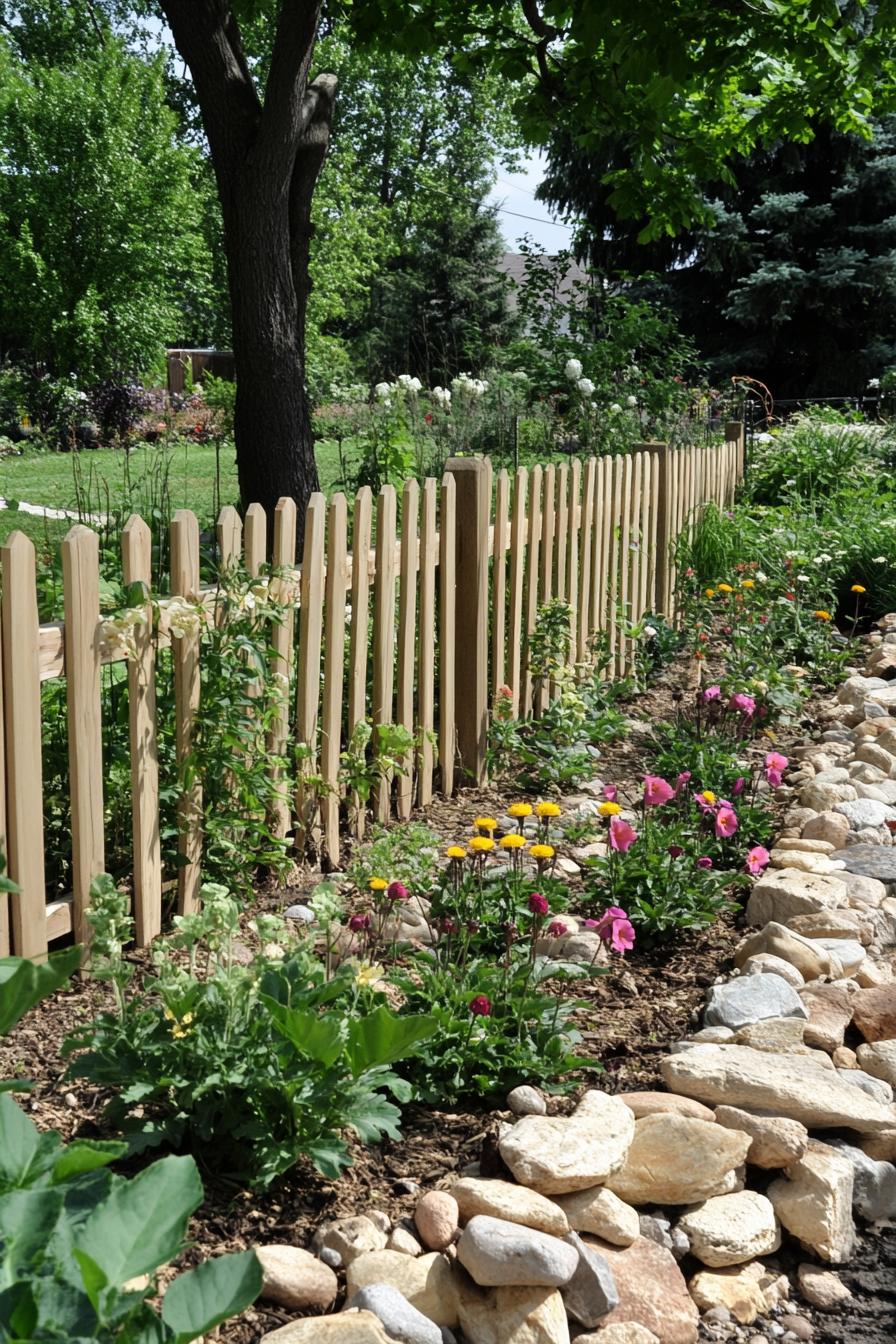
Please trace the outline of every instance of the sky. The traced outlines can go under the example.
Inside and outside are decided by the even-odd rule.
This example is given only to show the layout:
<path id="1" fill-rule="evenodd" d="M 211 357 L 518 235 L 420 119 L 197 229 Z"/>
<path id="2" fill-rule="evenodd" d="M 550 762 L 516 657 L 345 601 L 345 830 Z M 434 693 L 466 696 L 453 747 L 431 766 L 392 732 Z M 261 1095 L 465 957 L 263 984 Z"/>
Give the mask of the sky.
<path id="1" fill-rule="evenodd" d="M 499 206 L 497 220 L 509 251 L 518 251 L 518 239 L 528 235 L 549 253 L 554 253 L 569 245 L 573 230 L 567 225 L 554 221 L 548 205 L 534 198 L 534 192 L 543 175 L 542 159 L 535 153 L 526 162 L 519 173 L 511 173 L 500 169 L 498 179 L 488 199 Z"/>

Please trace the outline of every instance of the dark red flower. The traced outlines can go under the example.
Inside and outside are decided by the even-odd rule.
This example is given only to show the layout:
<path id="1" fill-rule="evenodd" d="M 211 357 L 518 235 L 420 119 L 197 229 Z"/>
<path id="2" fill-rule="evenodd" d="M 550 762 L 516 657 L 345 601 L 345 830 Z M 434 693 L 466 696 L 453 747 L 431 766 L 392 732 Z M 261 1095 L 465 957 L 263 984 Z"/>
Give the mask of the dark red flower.
<path id="1" fill-rule="evenodd" d="M 407 888 L 401 883 L 397 881 L 393 881 L 389 886 L 387 890 L 388 898 L 393 901 L 403 901 L 409 899 L 410 894 Z"/>
<path id="2" fill-rule="evenodd" d="M 549 912 L 549 903 L 546 897 L 539 893 L 532 893 L 528 900 L 528 908 L 533 915 L 540 916 L 546 916 Z"/>
<path id="3" fill-rule="evenodd" d="M 348 927 L 350 931 L 355 932 L 367 931 L 371 926 L 371 920 L 369 915 L 354 914 L 348 919 Z"/>
<path id="4" fill-rule="evenodd" d="M 492 1012 L 492 1004 L 486 995 L 477 995 L 470 1001 L 469 1008 L 470 1013 L 474 1016 L 490 1016 Z"/>

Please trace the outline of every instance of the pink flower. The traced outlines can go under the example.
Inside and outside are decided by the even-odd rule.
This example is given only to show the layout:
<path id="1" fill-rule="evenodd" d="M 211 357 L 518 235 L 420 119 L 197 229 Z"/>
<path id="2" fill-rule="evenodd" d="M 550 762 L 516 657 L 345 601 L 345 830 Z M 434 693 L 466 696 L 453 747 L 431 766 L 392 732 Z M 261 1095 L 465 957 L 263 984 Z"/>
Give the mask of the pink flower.
<path id="1" fill-rule="evenodd" d="M 486 995 L 477 995 L 469 1002 L 469 1011 L 474 1016 L 490 1016 L 492 1012 L 492 1004 Z"/>
<path id="2" fill-rule="evenodd" d="M 583 921 L 583 927 L 590 930 L 598 929 L 599 921 L 589 918 Z"/>
<path id="3" fill-rule="evenodd" d="M 683 771 L 677 776 L 675 791 L 676 795 L 690 780 L 692 776 L 692 772 L 688 771 Z"/>
<path id="4" fill-rule="evenodd" d="M 755 699 L 745 693 L 740 692 L 733 694 L 729 702 L 730 707 L 737 710 L 746 718 L 750 718 L 754 714 L 756 707 Z"/>
<path id="5" fill-rule="evenodd" d="M 760 874 L 770 861 L 770 855 L 768 850 L 762 845 L 754 845 L 749 851 L 747 855 L 746 864 L 748 871 L 754 876 Z"/>
<path id="6" fill-rule="evenodd" d="M 787 757 L 778 752 L 773 751 L 766 754 L 765 764 L 767 770 L 773 770 L 783 774 L 787 767 L 789 762 Z"/>
<path id="7" fill-rule="evenodd" d="M 674 795 L 674 790 L 670 784 L 661 777 L 649 774 L 644 777 L 644 800 L 645 806 L 659 806 L 669 801 Z"/>
<path id="8" fill-rule="evenodd" d="M 603 795 L 606 801 L 615 802 L 617 798 L 618 790 L 617 786 L 613 785 L 605 785 L 603 789 Z"/>
<path id="9" fill-rule="evenodd" d="M 721 697 L 721 687 L 716 684 L 705 689 L 702 697 L 705 702 L 709 702 L 717 700 Z"/>
<path id="10" fill-rule="evenodd" d="M 348 928 L 353 932 L 359 932 L 367 930 L 371 927 L 371 920 L 369 915 L 355 914 L 350 917 L 348 921 Z"/>
<path id="11" fill-rule="evenodd" d="M 773 769 L 767 769 L 765 773 L 766 779 L 771 788 L 775 789 L 780 787 L 782 783 L 782 775 L 780 771 Z"/>
<path id="12" fill-rule="evenodd" d="M 681 856 L 685 852 L 681 846 L 672 844 L 668 847 L 667 852 L 672 859 L 675 859 Z"/>
<path id="13" fill-rule="evenodd" d="M 409 899 L 410 894 L 405 885 L 397 881 L 393 881 L 389 886 L 387 890 L 387 895 L 390 900 L 395 901 L 403 901 Z"/>
<path id="14" fill-rule="evenodd" d="M 738 829 L 738 821 L 735 813 L 731 807 L 721 806 L 716 814 L 715 825 L 715 832 L 718 838 L 729 838 Z"/>
<path id="15" fill-rule="evenodd" d="M 612 906 L 605 911 L 595 925 L 597 931 L 603 941 L 609 943 L 615 951 L 623 953 L 634 945 L 635 931 L 625 911 L 618 907 Z"/>
<path id="16" fill-rule="evenodd" d="M 543 917 L 549 913 L 549 903 L 546 897 L 539 893 L 532 893 L 528 900 L 528 907 L 530 912 L 534 915 Z"/>
<path id="17" fill-rule="evenodd" d="M 713 862 L 711 858 L 707 856 L 703 856 L 696 861 L 696 866 L 700 869 L 707 870 L 713 868 Z"/>
<path id="18" fill-rule="evenodd" d="M 706 798 L 705 794 L 701 792 L 693 795 L 694 800 L 700 808 L 702 813 L 705 815 L 714 811 L 715 803 L 710 801 Z"/>
<path id="19" fill-rule="evenodd" d="M 633 845 L 637 838 L 637 833 L 632 826 L 617 815 L 611 818 L 609 833 L 609 840 L 611 848 L 616 851 L 624 853 Z"/>
<path id="20" fill-rule="evenodd" d="M 564 936 L 568 931 L 568 927 L 563 921 L 555 920 L 548 927 L 547 932 L 550 937 L 557 938 Z"/>
<path id="21" fill-rule="evenodd" d="M 745 778 L 741 776 L 736 779 L 732 788 L 732 796 L 738 796 L 743 792 L 746 782 Z"/>

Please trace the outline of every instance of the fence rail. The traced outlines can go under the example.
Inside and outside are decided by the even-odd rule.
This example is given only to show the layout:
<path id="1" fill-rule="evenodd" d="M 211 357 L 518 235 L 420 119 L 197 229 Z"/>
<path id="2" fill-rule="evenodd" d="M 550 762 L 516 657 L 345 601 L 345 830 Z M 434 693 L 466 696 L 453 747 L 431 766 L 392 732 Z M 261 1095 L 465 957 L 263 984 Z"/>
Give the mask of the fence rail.
<path id="1" fill-rule="evenodd" d="M 271 630 L 270 670 L 289 680 L 295 691 L 268 734 L 272 771 L 290 741 L 307 747 L 293 798 L 278 780 L 274 827 L 279 836 L 313 837 L 338 867 L 342 848 L 339 755 L 358 722 L 399 723 L 419 737 L 402 776 L 380 781 L 372 805 L 377 818 L 404 818 L 461 783 L 484 779 L 489 714 L 496 692 L 507 686 L 516 715 L 539 713 L 547 691 L 534 686 L 525 650 L 542 605 L 556 596 L 571 607 L 571 661 L 587 662 L 594 633 L 604 631 L 610 651 L 610 675 L 622 675 L 634 656 L 622 621 L 652 611 L 675 618 L 674 542 L 710 502 L 729 504 L 744 468 L 744 427 L 731 422 L 721 445 L 674 449 L 646 443 L 630 454 L 497 473 L 486 459 L 451 459 L 442 480 L 405 481 L 400 502 L 393 486 L 360 490 L 350 511 L 345 496 L 313 496 L 307 509 L 302 564 L 295 566 L 296 504 L 280 500 L 274 521 L 271 590 L 284 616 Z M 34 549 L 28 537 L 14 531 L 1 548 L 3 587 L 0 621 L 0 824 L 10 875 L 21 890 L 0 900 L 0 952 L 42 958 L 51 942 L 70 933 L 86 941 L 90 882 L 104 867 L 101 668 L 128 656 L 102 637 L 98 536 L 76 524 L 62 542 L 64 621 L 39 624 Z M 202 643 L 199 631 L 171 639 L 167 599 L 160 599 L 157 627 L 138 625 L 127 669 L 132 817 L 132 890 L 137 942 L 145 946 L 161 929 L 164 878 L 161 854 L 156 662 L 159 649 L 171 646 L 177 759 L 185 759 L 202 688 Z M 64 899 L 46 901 L 43 822 L 41 682 L 65 678 L 74 888 Z M 202 863 L 202 787 L 194 781 L 178 795 L 177 906 L 184 913 L 197 905 Z M 200 532 L 195 514 L 181 509 L 171 523 L 170 594 L 202 601 L 213 616 L 217 589 L 200 587 Z M 267 520 L 259 505 L 251 505 L 243 523 L 233 508 L 222 509 L 216 531 L 221 562 L 240 560 L 253 577 L 264 569 Z M 147 523 L 134 515 L 121 535 L 122 579 L 149 587 L 152 538 Z M 328 787 L 321 800 L 310 777 L 319 775 Z"/>

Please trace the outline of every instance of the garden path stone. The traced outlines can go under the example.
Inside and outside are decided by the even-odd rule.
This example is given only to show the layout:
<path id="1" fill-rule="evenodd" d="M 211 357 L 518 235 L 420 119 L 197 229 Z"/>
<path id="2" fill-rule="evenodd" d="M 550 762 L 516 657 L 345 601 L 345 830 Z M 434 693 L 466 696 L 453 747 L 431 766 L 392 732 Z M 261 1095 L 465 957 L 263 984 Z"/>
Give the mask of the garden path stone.
<path id="1" fill-rule="evenodd" d="M 783 868 L 767 872 L 754 886 L 747 905 L 747 923 L 761 927 L 772 921 L 784 924 L 794 916 L 813 913 L 826 908 L 835 908 L 847 903 L 847 887 L 837 876 L 809 874 L 795 868 Z"/>
<path id="2" fill-rule="evenodd" d="M 726 1267 L 747 1262 L 759 1256 L 772 1253 L 780 1247 L 781 1236 L 773 1208 L 767 1197 L 750 1190 L 714 1197 L 683 1215 L 678 1225 L 688 1238 L 691 1253 L 711 1268 Z"/>
<path id="3" fill-rule="evenodd" d="M 438 1325 L 454 1328 L 458 1323 L 456 1286 L 448 1259 L 437 1251 L 415 1258 L 397 1251 L 381 1250 L 366 1253 L 352 1262 L 346 1269 L 346 1286 L 349 1303 L 354 1294 L 362 1288 L 385 1283 L 397 1289 L 414 1306 Z"/>
<path id="4" fill-rule="evenodd" d="M 873 988 L 861 989 L 853 995 L 853 1021 L 867 1042 L 873 1042 L 896 1039 L 896 983 L 890 983 Z"/>
<path id="5" fill-rule="evenodd" d="M 770 974 L 777 975 L 783 978 L 796 988 L 800 988 L 805 982 L 801 973 L 797 968 L 781 958 L 768 953 L 760 953 L 747 959 L 742 968 L 745 974 Z"/>
<path id="6" fill-rule="evenodd" d="M 858 1148 L 841 1139 L 828 1139 L 829 1146 L 844 1155 L 853 1166 L 853 1207 L 862 1218 L 872 1222 L 881 1219 L 891 1219 L 896 1213 L 896 1167 L 891 1162 L 874 1160 Z"/>
<path id="7" fill-rule="evenodd" d="M 508 1181 L 484 1179 L 476 1177 L 463 1177 L 451 1187 L 451 1193 L 457 1202 L 462 1221 L 467 1221 L 477 1215 L 484 1214 L 513 1223 L 517 1223 L 557 1237 L 565 1236 L 571 1225 L 562 1200 L 576 1196 L 560 1197 L 557 1202 L 528 1188 Z"/>
<path id="8" fill-rule="evenodd" d="M 637 1211 L 605 1187 L 595 1187 L 590 1189 L 556 1197 L 556 1201 L 569 1223 L 569 1227 L 577 1232 L 587 1232 L 615 1245 L 624 1246 L 632 1244 L 640 1234 L 639 1217 Z"/>
<path id="9" fill-rule="evenodd" d="M 442 1330 L 413 1306 L 392 1285 L 378 1284 L 359 1290 L 352 1302 L 353 1307 L 371 1312 L 381 1320 L 389 1337 L 401 1344 L 442 1344 Z"/>
<path id="10" fill-rule="evenodd" d="M 314 1317 L 294 1321 L 264 1335 L 260 1344 L 393 1344 L 379 1317 L 368 1311 L 343 1313 L 334 1316 Z"/>
<path id="11" fill-rule="evenodd" d="M 414 1221 L 421 1240 L 428 1250 L 436 1251 L 445 1250 L 452 1242 L 458 1229 L 459 1215 L 458 1205 L 453 1195 L 445 1191 L 437 1190 L 428 1192 L 419 1199 L 415 1210 Z"/>
<path id="12" fill-rule="evenodd" d="M 736 1170 L 744 1162 L 751 1142 L 749 1136 L 708 1122 L 670 1114 L 657 1114 L 644 1117 L 636 1123 L 634 1139 L 621 1169 L 607 1179 L 607 1186 L 624 1201 L 632 1205 L 693 1203 L 736 1188 Z M 702 1047 L 710 1051 L 735 1047 Z M 690 1059 L 691 1053 L 673 1058 Z"/>
<path id="13" fill-rule="evenodd" d="M 787 1178 L 774 1181 L 768 1188 L 767 1194 L 781 1223 L 790 1233 L 822 1259 L 834 1263 L 842 1263 L 848 1260 L 853 1250 L 855 1234 L 852 1218 L 853 1168 L 849 1158 L 827 1145 L 811 1140 L 808 1150 L 801 1160 L 788 1169 Z"/>
<path id="14" fill-rule="evenodd" d="M 807 1018 L 808 1012 L 794 987 L 781 977 L 768 974 L 742 976 L 723 985 L 711 988 L 704 1014 L 704 1023 L 708 1026 L 724 1026 L 736 1031 L 745 1026 L 763 1019 L 788 1017 Z"/>
<path id="15" fill-rule="evenodd" d="M 474 1284 L 463 1285 L 459 1305 L 460 1321 L 467 1344 L 569 1344 L 570 1338 L 566 1311 L 560 1292 L 551 1288 L 505 1286 L 490 1290 L 477 1289 Z"/>
<path id="16" fill-rule="evenodd" d="M 896 849 L 889 847 L 866 845 L 853 845 L 835 853 L 834 857 L 843 861 L 847 871 L 862 877 L 875 879 L 887 885 L 896 884 Z"/>
<path id="17" fill-rule="evenodd" d="M 457 1258 L 478 1285 L 485 1287 L 520 1286 L 558 1287 L 569 1282 L 576 1270 L 579 1258 L 575 1247 L 557 1238 L 519 1224 L 485 1215 L 476 1215 L 468 1223 L 457 1244 Z"/>
<path id="18" fill-rule="evenodd" d="M 674 1092 L 694 1097 L 706 1103 L 758 1108 L 799 1121 L 809 1127 L 843 1127 L 866 1133 L 896 1129 L 896 1114 L 859 1090 L 844 1083 L 833 1068 L 825 1068 L 811 1058 L 795 1054 L 776 1055 L 740 1045 L 707 1047 L 695 1052 L 669 1056 L 661 1062 L 661 1071 L 666 1085 Z"/>
<path id="19" fill-rule="evenodd" d="M 635 1121 L 632 1112 L 620 1099 L 596 1090 L 587 1092 L 571 1117 L 526 1116 L 499 1139 L 499 1149 L 502 1157 L 518 1182 L 545 1194 L 566 1193 L 604 1183 L 607 1177 L 621 1166 L 634 1135 Z"/>
<path id="20" fill-rule="evenodd" d="M 261 1296 L 289 1309 L 298 1310 L 315 1309 L 322 1310 L 331 1305 L 338 1293 L 338 1282 L 334 1271 L 308 1251 L 284 1244 L 274 1244 L 254 1247 L 262 1268 L 263 1280 Z"/>
<path id="21" fill-rule="evenodd" d="M 560 1291 L 568 1314 L 581 1324 L 589 1328 L 595 1325 L 619 1304 L 619 1297 L 610 1268 L 606 1260 L 593 1245 L 587 1244 L 572 1230 L 567 1237 L 568 1244 L 575 1249 L 579 1258 L 577 1267 L 571 1279 Z"/>
<path id="22" fill-rule="evenodd" d="M 687 1289 L 687 1285 L 672 1252 L 641 1236 L 631 1247 L 619 1248 L 595 1244 L 608 1263 L 619 1295 L 619 1304 L 604 1320 L 598 1339 L 603 1340 L 609 1327 L 630 1323 L 638 1323 L 654 1333 L 665 1344 L 694 1344 L 698 1337 L 699 1312 Z"/>
<path id="23" fill-rule="evenodd" d="M 715 1112 L 716 1123 L 747 1134 L 752 1139 L 746 1158 L 747 1163 L 765 1169 L 781 1169 L 799 1160 L 807 1149 L 809 1136 L 807 1127 L 798 1121 L 776 1116 L 759 1116 L 733 1106 L 719 1105 Z"/>
<path id="24" fill-rule="evenodd" d="M 507 1097 L 508 1108 L 516 1115 L 546 1115 L 547 1107 L 545 1099 L 537 1089 L 528 1085 L 521 1085 L 511 1090 Z"/>
<path id="25" fill-rule="evenodd" d="M 343 1265 L 347 1265 L 364 1252 L 384 1249 L 387 1241 L 387 1233 L 375 1225 L 371 1219 L 363 1215 L 343 1218 L 324 1223 L 314 1234 L 311 1244 L 311 1250 L 320 1257 L 325 1250 L 337 1253 Z"/>

